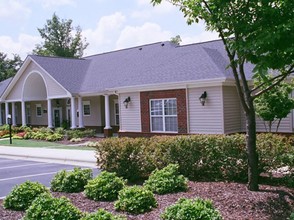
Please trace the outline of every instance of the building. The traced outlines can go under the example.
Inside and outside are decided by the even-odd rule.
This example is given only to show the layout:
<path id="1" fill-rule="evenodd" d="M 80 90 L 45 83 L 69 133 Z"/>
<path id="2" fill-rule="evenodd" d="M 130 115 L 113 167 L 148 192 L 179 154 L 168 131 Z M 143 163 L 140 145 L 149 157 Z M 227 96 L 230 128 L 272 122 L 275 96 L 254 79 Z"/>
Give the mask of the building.
<path id="1" fill-rule="evenodd" d="M 70 128 L 94 128 L 99 132 L 104 132 L 105 136 L 111 136 L 112 132 L 118 132 L 122 136 L 148 136 L 156 134 L 192 134 L 196 133 L 215 134 L 226 134 L 245 131 L 245 118 L 239 100 L 231 70 L 227 67 L 229 63 L 223 44 L 220 40 L 181 46 L 168 42 L 155 43 L 91 56 L 79 59 L 54 57 L 47 57 L 32 55 L 28 56 L 14 78 L 0 83 L 1 105 L 0 124 L 7 123 L 7 116 L 11 114 L 13 125 L 47 126 L 51 128 L 69 125 Z M 282 120 L 279 131 L 289 133 L 293 132 L 293 115 L 292 112 L 287 118 Z M 245 69 L 246 74 L 250 78 L 253 67 L 251 64 L 246 64 Z M 257 120 L 257 131 L 264 131 L 263 121 Z M 205 102 L 200 103 L 200 97 L 205 98 Z"/>

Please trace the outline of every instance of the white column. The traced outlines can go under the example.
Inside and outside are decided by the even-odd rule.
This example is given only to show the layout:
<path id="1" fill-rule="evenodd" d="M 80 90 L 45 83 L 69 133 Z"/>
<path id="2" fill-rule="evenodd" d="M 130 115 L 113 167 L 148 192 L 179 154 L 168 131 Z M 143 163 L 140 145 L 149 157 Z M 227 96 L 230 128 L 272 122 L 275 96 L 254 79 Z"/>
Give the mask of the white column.
<path id="1" fill-rule="evenodd" d="M 15 126 L 16 126 L 16 121 L 15 108 L 15 102 L 12 102 L 12 117 L 11 115 L 12 119 L 12 125 Z"/>
<path id="2" fill-rule="evenodd" d="M 109 100 L 109 95 L 104 95 L 105 99 L 105 128 L 103 129 L 111 129 L 110 122 L 110 115 Z"/>
<path id="3" fill-rule="evenodd" d="M 78 103 L 79 117 L 79 127 L 82 128 L 84 127 L 83 114 L 83 106 L 82 97 L 78 97 Z"/>
<path id="4" fill-rule="evenodd" d="M 26 126 L 26 114 L 25 103 L 23 100 L 21 103 L 22 118 L 22 126 Z"/>
<path id="5" fill-rule="evenodd" d="M 48 97 L 47 102 L 47 112 L 48 124 L 48 128 L 53 128 L 53 126 L 52 121 L 53 123 L 52 117 L 53 113 L 52 115 L 52 99 L 49 99 Z"/>
<path id="6" fill-rule="evenodd" d="M 2 103 L 0 103 L 0 126 L 4 125 L 3 124 L 2 113 Z"/>
<path id="7" fill-rule="evenodd" d="M 71 97 L 71 129 L 75 129 L 76 127 L 76 114 L 75 101 L 75 97 Z"/>
<path id="8" fill-rule="evenodd" d="M 5 102 L 5 117 L 6 115 L 5 120 L 6 124 L 8 124 L 8 120 L 9 108 L 9 103 L 7 102 Z"/>

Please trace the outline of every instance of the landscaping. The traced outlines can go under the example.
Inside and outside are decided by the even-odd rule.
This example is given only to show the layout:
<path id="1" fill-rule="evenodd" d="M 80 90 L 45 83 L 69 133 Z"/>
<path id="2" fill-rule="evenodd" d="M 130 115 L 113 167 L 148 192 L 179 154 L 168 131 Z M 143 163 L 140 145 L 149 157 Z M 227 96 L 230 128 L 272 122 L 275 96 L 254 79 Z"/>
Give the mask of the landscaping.
<path id="1" fill-rule="evenodd" d="M 42 186 L 27 182 L 23 185 L 16 186 L 6 198 L 0 202 L 0 219 L 45 219 L 50 217 L 68 219 L 170 219 L 290 219 L 294 211 L 294 194 L 293 183 L 294 153 L 292 138 L 270 134 L 258 134 L 258 150 L 260 157 L 260 190 L 256 192 L 248 191 L 246 184 L 246 159 L 245 136 L 240 134 L 228 136 L 220 135 L 202 135 L 167 137 L 139 138 L 135 139 L 127 138 L 111 138 L 90 145 L 96 148 L 98 166 L 104 170 L 101 174 L 93 179 L 91 170 L 76 168 L 72 171 L 59 171 L 51 181 L 51 191 L 44 190 Z M 29 200 L 23 199 L 30 195 Z"/>

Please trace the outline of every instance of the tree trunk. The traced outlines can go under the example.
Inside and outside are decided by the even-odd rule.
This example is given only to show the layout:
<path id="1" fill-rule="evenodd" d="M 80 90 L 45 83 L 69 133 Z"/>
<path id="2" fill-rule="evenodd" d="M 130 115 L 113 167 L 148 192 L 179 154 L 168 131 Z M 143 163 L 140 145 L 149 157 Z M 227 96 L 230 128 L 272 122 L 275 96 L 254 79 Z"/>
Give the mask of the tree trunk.
<path id="1" fill-rule="evenodd" d="M 246 113 L 246 143 L 248 159 L 248 190 L 253 191 L 257 191 L 259 190 L 258 181 L 259 174 L 258 169 L 258 154 L 256 148 L 256 124 L 255 113 L 253 105 L 253 101 L 251 101 L 250 111 Z"/>

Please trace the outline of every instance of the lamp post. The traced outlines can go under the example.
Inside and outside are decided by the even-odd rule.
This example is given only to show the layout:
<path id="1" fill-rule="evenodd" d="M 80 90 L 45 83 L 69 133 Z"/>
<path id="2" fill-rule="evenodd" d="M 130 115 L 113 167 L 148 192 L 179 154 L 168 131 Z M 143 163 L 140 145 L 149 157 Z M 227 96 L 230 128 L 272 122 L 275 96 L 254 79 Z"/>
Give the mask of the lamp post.
<path id="1" fill-rule="evenodd" d="M 7 119 L 9 126 L 9 130 L 10 144 L 12 144 L 12 131 L 11 127 L 12 125 L 12 121 L 11 114 L 9 114 L 7 115 Z"/>

